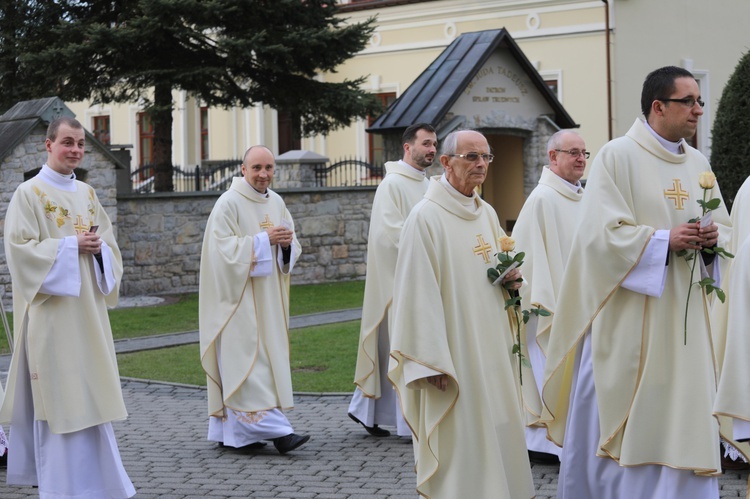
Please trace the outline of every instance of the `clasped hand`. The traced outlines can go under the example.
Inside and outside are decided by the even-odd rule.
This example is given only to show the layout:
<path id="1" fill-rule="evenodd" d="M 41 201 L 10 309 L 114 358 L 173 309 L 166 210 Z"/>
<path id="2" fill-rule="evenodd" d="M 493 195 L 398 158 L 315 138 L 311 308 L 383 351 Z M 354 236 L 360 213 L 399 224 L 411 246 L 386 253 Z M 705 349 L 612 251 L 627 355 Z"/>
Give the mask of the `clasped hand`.
<path id="1" fill-rule="evenodd" d="M 77 233 L 78 254 L 100 254 L 102 242 L 98 234 L 91 232 Z"/>
<path id="2" fill-rule="evenodd" d="M 717 225 L 713 223 L 702 228 L 700 226 L 699 222 L 685 223 L 677 226 L 670 230 L 670 236 L 669 247 L 670 251 L 695 250 L 699 250 L 717 245 L 719 234 Z"/>
<path id="3" fill-rule="evenodd" d="M 271 245 L 279 245 L 283 248 L 287 248 L 291 245 L 293 238 L 293 231 L 282 226 L 277 226 L 266 229 L 269 239 Z"/>

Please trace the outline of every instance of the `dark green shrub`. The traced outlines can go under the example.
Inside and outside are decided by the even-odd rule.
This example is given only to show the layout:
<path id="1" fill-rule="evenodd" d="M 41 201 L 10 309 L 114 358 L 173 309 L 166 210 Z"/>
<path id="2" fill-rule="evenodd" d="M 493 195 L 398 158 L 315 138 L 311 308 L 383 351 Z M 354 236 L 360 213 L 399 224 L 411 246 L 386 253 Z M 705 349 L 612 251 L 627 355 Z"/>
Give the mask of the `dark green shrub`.
<path id="1" fill-rule="evenodd" d="M 712 130 L 711 164 L 720 185 L 725 202 L 730 210 L 739 187 L 750 174 L 750 52 L 743 55 L 722 92 Z"/>

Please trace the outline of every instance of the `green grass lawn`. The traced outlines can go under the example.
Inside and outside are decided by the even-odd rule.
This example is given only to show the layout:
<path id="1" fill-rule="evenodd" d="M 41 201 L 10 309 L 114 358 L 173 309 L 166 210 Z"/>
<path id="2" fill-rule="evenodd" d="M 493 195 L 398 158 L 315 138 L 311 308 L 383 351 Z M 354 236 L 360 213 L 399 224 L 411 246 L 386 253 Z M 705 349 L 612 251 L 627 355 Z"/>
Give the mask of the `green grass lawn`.
<path id="1" fill-rule="evenodd" d="M 353 380 L 358 344 L 360 321 L 346 322 L 291 330 L 290 335 L 291 361 L 293 389 L 297 392 L 350 392 L 354 389 Z M 206 386 L 206 378 L 199 361 L 199 346 L 195 344 L 183 346 L 117 355 L 121 376 Z"/>
<path id="2" fill-rule="evenodd" d="M 119 339 L 168 333 L 198 330 L 198 294 L 179 295 L 177 303 L 135 308 L 126 308 L 111 310 L 109 314 L 114 339 Z M 290 292 L 290 315 L 303 315 L 312 313 L 361 307 L 364 293 L 364 281 L 346 281 L 348 282 L 292 286 Z"/>
<path id="3" fill-rule="evenodd" d="M 291 330 L 290 335 L 291 361 L 294 391 L 315 392 L 347 392 L 353 390 L 353 376 L 359 337 L 359 321 L 355 321 Z M 110 310 L 109 314 L 114 338 L 119 339 L 187 331 L 198 330 L 198 294 L 186 294 L 161 305 Z M 206 386 L 205 376 L 199 363 L 199 345 L 191 345 L 117 355 L 122 376 Z M 290 306 L 290 315 L 301 315 L 320 312 L 361 307 L 364 293 L 364 281 L 349 281 L 345 282 L 308 285 L 295 285 L 291 287 Z M 7 342 L 4 335 L 0 335 L 0 353 L 8 353 Z M 8 315 L 12 325 L 12 314 Z"/>

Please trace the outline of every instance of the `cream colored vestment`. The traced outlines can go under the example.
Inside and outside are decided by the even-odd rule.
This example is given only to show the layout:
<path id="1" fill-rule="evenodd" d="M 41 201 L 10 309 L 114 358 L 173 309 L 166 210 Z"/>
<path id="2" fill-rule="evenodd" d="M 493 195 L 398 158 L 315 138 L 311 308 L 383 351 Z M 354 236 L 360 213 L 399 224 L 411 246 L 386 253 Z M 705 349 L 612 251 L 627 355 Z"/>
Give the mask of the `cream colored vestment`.
<path id="1" fill-rule="evenodd" d="M 683 336 L 685 306 L 690 283 L 700 279 L 699 264 L 691 280 L 689 263 L 670 251 L 664 292 L 657 298 L 619 287 L 637 263 L 655 230 L 672 228 L 702 214 L 696 201 L 704 196 L 698 182 L 700 173 L 711 169 L 706 158 L 683 142 L 684 154 L 672 154 L 662 147 L 639 119 L 625 136 L 606 144 L 593 163 L 583 203 L 581 221 L 572 246 L 550 335 L 543 395 L 550 435 L 559 445 L 564 443 L 571 380 L 570 361 L 583 337 L 591 327 L 593 369 L 600 425 L 599 456 L 608 456 L 625 466 L 655 463 L 702 474 L 719 474 L 719 426 L 711 411 L 716 393 L 717 374 L 714 358 L 712 333 L 708 311 L 709 302 L 702 290 L 696 288 L 691 292 L 686 346 Z M 724 204 L 712 214 L 714 222 L 720 227 L 720 244 L 727 243 L 729 220 Z M 707 198 L 721 197 L 718 186 L 709 191 Z"/>
<path id="2" fill-rule="evenodd" d="M 499 238 L 504 235 L 494 210 L 475 194 L 470 198 L 448 188 L 433 176 L 424 199 L 413 209 L 403 229 L 395 278 L 389 378 L 397 389 L 405 418 L 413 430 L 418 492 L 425 497 L 454 499 L 458 497 L 529 498 L 535 495 L 526 451 L 516 358 L 512 354 L 513 337 L 504 303 L 507 295 L 502 288 L 492 286 L 487 277 L 487 270 L 494 265 Z M 413 374 L 421 370 L 448 375 L 448 388 L 443 393 L 428 383 L 421 374 Z"/>
<path id="3" fill-rule="evenodd" d="M 276 263 L 278 247 L 272 246 L 273 273 L 266 277 L 249 277 L 254 265 L 254 235 L 268 228 L 286 223 L 293 228 L 293 221 L 283 201 L 278 194 L 269 189 L 267 197 L 257 196 L 243 177 L 235 177 L 229 190 L 218 199 L 208 220 L 202 248 L 199 309 L 201 364 L 207 375 L 209 416 L 224 417 L 225 407 L 251 413 L 274 408 L 285 409 L 293 407 L 288 335 L 290 268 L 280 270 Z M 302 252 L 295 235 L 292 246 L 295 257 Z M 222 350 L 217 357 L 217 343 Z"/>

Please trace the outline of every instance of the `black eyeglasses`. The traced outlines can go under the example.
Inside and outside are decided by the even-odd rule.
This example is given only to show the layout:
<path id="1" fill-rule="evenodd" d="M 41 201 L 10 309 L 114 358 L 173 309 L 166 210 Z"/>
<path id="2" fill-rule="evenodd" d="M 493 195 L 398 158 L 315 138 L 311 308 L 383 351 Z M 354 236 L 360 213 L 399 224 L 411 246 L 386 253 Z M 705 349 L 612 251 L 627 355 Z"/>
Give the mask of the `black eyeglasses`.
<path id="1" fill-rule="evenodd" d="M 706 103 L 700 99 L 701 98 L 696 99 L 692 97 L 687 97 L 679 99 L 669 98 L 658 98 L 657 100 L 665 102 L 677 102 L 682 104 L 692 109 L 696 102 L 702 109 Z"/>
<path id="2" fill-rule="evenodd" d="M 475 162 L 481 157 L 485 162 L 490 163 L 494 160 L 494 154 L 481 154 L 472 152 L 465 154 L 448 154 L 448 156 L 453 157 L 458 157 L 463 158 L 471 162 Z"/>
<path id="3" fill-rule="evenodd" d="M 587 160 L 590 156 L 590 152 L 585 150 L 581 150 L 575 149 L 569 150 L 555 149 L 555 151 L 562 152 L 569 154 L 574 157 L 579 157 L 577 156 L 583 155 Z"/>

